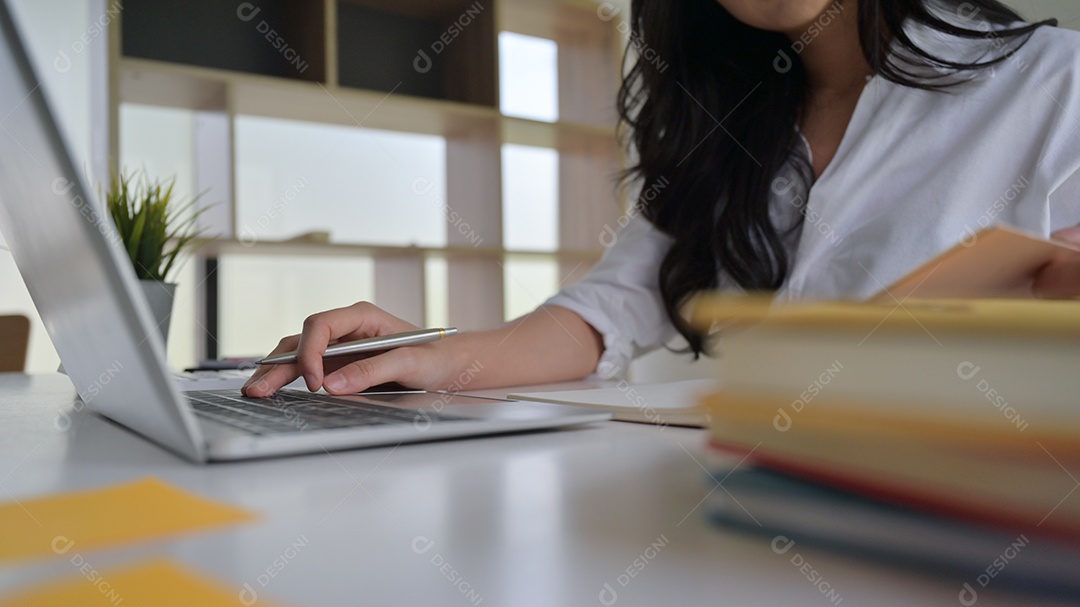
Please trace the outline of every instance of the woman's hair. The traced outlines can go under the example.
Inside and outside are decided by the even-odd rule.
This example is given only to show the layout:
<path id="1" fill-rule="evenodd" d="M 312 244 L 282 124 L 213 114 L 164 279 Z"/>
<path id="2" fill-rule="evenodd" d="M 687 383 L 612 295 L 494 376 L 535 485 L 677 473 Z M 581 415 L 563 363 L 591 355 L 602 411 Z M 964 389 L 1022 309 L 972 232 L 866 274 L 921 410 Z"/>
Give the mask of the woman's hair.
<path id="1" fill-rule="evenodd" d="M 736 285 L 750 291 L 779 289 L 789 274 L 791 260 L 785 243 L 801 228 L 802 215 L 794 226 L 776 226 L 770 218 L 769 200 L 775 177 L 786 163 L 794 163 L 794 183 L 784 182 L 784 191 L 797 186 L 803 202 L 813 180 L 813 171 L 798 138 L 798 122 L 808 89 L 807 75 L 794 45 L 785 35 L 745 26 L 714 0 L 632 0 L 630 43 L 638 58 L 623 80 L 618 97 L 619 115 L 637 158 L 624 177 L 641 185 L 636 209 L 674 241 L 659 268 L 659 286 L 667 314 L 697 357 L 704 349 L 704 336 L 690 329 L 679 313 L 679 304 L 696 291 L 718 288 L 721 271 Z M 1016 13 L 995 0 L 837 0 L 815 23 L 819 25 L 857 1 L 859 35 L 864 56 L 875 74 L 906 87 L 943 89 L 961 72 L 985 68 L 1008 59 L 1036 28 L 1054 21 L 1026 25 Z M 902 27 L 908 20 L 952 36 L 986 41 L 988 54 L 980 61 L 961 63 L 935 56 L 917 44 Z M 946 12 L 959 18 L 942 20 Z"/>

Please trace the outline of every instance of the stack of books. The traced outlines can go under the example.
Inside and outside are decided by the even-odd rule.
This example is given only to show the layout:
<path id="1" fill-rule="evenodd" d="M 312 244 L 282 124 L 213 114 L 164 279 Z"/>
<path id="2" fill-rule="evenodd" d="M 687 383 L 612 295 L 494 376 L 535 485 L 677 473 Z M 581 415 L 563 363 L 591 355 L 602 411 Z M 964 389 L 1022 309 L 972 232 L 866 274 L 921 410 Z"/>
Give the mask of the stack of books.
<path id="1" fill-rule="evenodd" d="M 718 490 L 711 494 L 708 513 L 718 523 L 764 534 L 779 552 L 796 543 L 834 548 L 947 574 L 961 581 L 961 595 L 973 600 L 985 587 L 1001 585 L 1074 596 L 1080 591 L 1080 303 L 1027 300 L 918 300 L 771 306 L 766 300 L 700 297 L 691 308 L 695 324 L 719 330 L 718 348 L 726 374 L 720 391 L 705 398 L 704 405 L 711 420 L 708 449 Z"/>

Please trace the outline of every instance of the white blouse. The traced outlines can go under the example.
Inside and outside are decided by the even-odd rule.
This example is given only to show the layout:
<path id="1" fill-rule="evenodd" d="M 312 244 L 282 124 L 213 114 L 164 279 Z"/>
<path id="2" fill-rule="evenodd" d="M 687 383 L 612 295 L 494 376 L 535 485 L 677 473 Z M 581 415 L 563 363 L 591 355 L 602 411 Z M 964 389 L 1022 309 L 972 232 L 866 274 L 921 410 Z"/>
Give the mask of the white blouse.
<path id="1" fill-rule="evenodd" d="M 1080 32 L 1042 26 L 1013 57 L 992 68 L 971 73 L 968 81 L 943 91 L 925 91 L 904 87 L 875 76 L 866 84 L 834 159 L 810 190 L 789 276 L 777 297 L 783 299 L 867 298 L 934 256 L 957 244 L 966 234 L 992 224 L 1006 224 L 1046 236 L 1058 229 L 1080 224 Z M 635 215 L 618 233 L 600 238 L 608 248 L 601 260 L 582 281 L 566 288 L 545 303 L 571 309 L 603 335 L 605 350 L 597 370 L 600 377 L 622 376 L 632 358 L 661 346 L 677 334 L 663 309 L 658 287 L 658 268 L 672 241 L 642 217 Z M 970 61 L 970 44 L 922 31 L 920 44 L 942 56 L 965 48 Z M 774 184 L 771 208 L 778 221 L 798 209 L 782 177 Z M 731 284 L 722 273 L 720 285 Z"/>

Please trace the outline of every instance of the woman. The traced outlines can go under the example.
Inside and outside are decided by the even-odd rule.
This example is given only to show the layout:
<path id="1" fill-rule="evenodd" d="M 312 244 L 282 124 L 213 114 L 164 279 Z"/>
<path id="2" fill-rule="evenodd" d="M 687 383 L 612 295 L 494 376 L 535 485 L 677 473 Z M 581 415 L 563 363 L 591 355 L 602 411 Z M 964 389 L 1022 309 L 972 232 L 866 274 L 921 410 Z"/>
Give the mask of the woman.
<path id="1" fill-rule="evenodd" d="M 267 396 L 301 374 L 309 387 L 343 395 L 391 380 L 427 390 L 446 388 L 469 367 L 472 388 L 547 382 L 582 377 L 598 370 L 608 376 L 620 374 L 632 357 L 682 333 L 696 357 L 703 349 L 703 338 L 686 327 L 676 311 L 687 296 L 701 289 L 777 290 L 780 299 L 866 297 L 987 224 L 1005 223 L 1045 235 L 1080 243 L 1080 39 L 1080 34 L 1054 28 L 1052 23 L 1028 24 L 993 0 L 633 0 L 631 24 L 636 43 L 650 47 L 664 63 L 638 61 L 624 81 L 619 97 L 620 112 L 640 161 L 628 172 L 643 188 L 634 215 L 587 279 L 559 293 L 530 315 L 495 329 L 470 333 L 424 346 L 398 349 L 361 361 L 321 361 L 327 343 L 409 330 L 415 327 L 367 303 L 314 315 L 305 321 L 302 335 L 283 338 L 274 353 L 299 349 L 299 363 L 261 369 L 244 388 L 247 396 Z M 1080 297 L 1080 266 L 1061 263 L 1045 267 L 1035 281 L 1039 296 Z"/>

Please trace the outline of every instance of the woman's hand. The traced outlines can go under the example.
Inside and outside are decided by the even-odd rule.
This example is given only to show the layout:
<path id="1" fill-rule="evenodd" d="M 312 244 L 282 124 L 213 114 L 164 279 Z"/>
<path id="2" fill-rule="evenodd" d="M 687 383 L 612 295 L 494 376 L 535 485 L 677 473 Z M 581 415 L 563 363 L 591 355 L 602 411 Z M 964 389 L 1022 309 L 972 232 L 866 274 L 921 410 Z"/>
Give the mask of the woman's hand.
<path id="1" fill-rule="evenodd" d="M 321 358 L 328 344 L 414 330 L 418 328 L 368 303 L 362 303 L 317 314 L 305 320 L 302 334 L 283 338 L 271 355 L 298 350 L 298 363 L 260 367 L 243 388 L 243 394 L 253 397 L 267 397 L 302 375 L 308 388 L 314 391 L 322 387 L 330 394 L 351 394 L 386 382 L 396 382 L 415 389 L 438 390 L 483 389 L 498 386 L 538 384 L 582 378 L 593 372 L 603 351 L 601 335 L 574 312 L 557 306 L 542 306 L 530 314 L 490 330 L 465 332 L 436 342 L 394 349 L 372 356 Z"/>
<path id="2" fill-rule="evenodd" d="M 367 302 L 361 302 L 351 306 L 315 314 L 305 319 L 302 334 L 284 337 L 269 356 L 298 350 L 298 363 L 292 364 L 269 365 L 258 368 L 242 389 L 244 395 L 254 397 L 267 397 L 302 375 L 309 390 L 316 391 L 321 387 L 331 394 L 355 393 L 376 385 L 393 381 L 418 389 L 439 389 L 455 375 L 453 365 L 455 358 L 440 342 L 393 349 L 380 354 L 337 357 L 323 360 L 322 355 L 329 344 L 415 330 L 416 326 L 394 316 Z"/>
<path id="3" fill-rule="evenodd" d="M 1046 265 L 1037 273 L 1033 287 L 1034 294 L 1038 297 L 1056 299 L 1067 299 L 1080 297 L 1080 258 L 1076 255 L 1063 255 L 1058 259 Z M 1080 225 L 1060 230 L 1051 234 L 1051 238 L 1069 243 L 1075 246 L 1080 246 Z"/>

